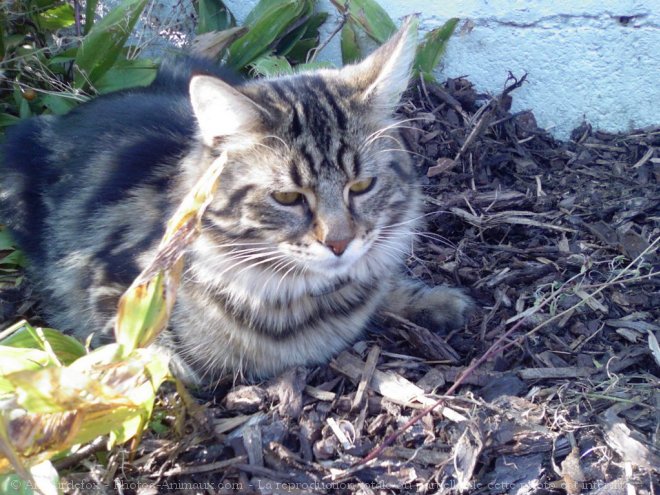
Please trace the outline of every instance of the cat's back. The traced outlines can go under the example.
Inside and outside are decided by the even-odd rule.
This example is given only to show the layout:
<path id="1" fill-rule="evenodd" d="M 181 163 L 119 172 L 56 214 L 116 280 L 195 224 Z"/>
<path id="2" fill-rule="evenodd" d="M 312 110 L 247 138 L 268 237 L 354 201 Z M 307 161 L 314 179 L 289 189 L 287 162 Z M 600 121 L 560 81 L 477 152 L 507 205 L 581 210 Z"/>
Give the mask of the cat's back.
<path id="1" fill-rule="evenodd" d="M 113 315 L 117 297 L 141 270 L 143 263 L 162 235 L 164 224 L 177 202 L 173 189 L 181 163 L 196 145 L 197 128 L 188 93 L 189 80 L 194 73 L 214 73 L 211 65 L 204 61 L 181 58 L 163 65 L 151 86 L 103 95 L 80 105 L 66 115 L 38 117 L 26 120 L 9 129 L 0 150 L 0 222 L 8 226 L 29 260 L 29 276 L 42 301 L 50 323 L 61 328 L 74 329 L 81 326 L 81 316 L 87 316 L 91 328 L 104 328 L 106 315 Z"/>
<path id="2" fill-rule="evenodd" d="M 190 58 L 178 58 L 164 62 L 155 80 L 150 86 L 106 94 L 80 105 L 67 114 L 60 116 L 43 116 L 26 120 L 8 129 L 0 154 L 0 219 L 10 227 L 18 242 L 30 258 L 40 260 L 45 254 L 42 247 L 48 224 L 53 222 L 55 217 L 79 217 L 85 212 L 102 209 L 145 187 L 164 190 L 179 160 L 189 151 L 196 128 L 188 94 L 188 83 L 193 74 L 202 73 L 231 78 L 205 60 Z M 76 236 L 78 229 L 90 228 L 83 222 L 71 222 L 74 229 L 69 235 Z"/>

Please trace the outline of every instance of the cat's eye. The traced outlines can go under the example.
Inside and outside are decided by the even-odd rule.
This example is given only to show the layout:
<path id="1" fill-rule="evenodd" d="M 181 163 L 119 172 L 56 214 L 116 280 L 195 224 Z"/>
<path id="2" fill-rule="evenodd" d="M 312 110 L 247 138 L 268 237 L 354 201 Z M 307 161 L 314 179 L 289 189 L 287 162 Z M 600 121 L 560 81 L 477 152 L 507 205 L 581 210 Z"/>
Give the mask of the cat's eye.
<path id="1" fill-rule="evenodd" d="M 375 178 L 371 177 L 354 182 L 350 185 L 349 189 L 351 193 L 356 194 L 362 194 L 368 192 L 372 188 L 375 183 Z"/>
<path id="2" fill-rule="evenodd" d="M 286 206 L 291 206 L 299 204 L 302 201 L 303 197 L 302 193 L 296 192 L 276 192 L 272 194 L 273 199 L 279 203 Z"/>

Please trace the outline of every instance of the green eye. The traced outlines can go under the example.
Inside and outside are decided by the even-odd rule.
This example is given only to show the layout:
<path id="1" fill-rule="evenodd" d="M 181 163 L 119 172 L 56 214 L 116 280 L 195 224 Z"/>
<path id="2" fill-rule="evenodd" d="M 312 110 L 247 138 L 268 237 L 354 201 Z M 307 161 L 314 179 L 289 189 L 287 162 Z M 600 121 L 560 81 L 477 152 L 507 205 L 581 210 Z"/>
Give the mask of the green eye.
<path id="1" fill-rule="evenodd" d="M 286 206 L 291 206 L 296 205 L 301 202 L 303 195 L 298 192 L 276 192 L 272 194 L 273 199 L 279 203 Z"/>
<path id="2" fill-rule="evenodd" d="M 350 192 L 354 194 L 362 194 L 368 192 L 373 186 L 375 182 L 375 178 L 371 177 L 372 178 L 368 178 L 361 180 L 357 181 L 351 184 L 349 188 Z"/>

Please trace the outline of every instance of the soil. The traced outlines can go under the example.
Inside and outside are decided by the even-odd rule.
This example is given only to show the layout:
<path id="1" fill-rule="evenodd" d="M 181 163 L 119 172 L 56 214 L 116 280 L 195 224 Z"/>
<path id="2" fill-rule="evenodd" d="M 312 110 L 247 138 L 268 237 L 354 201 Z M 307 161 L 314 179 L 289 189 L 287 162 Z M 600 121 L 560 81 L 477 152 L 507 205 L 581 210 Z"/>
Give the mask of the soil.
<path id="1" fill-rule="evenodd" d="M 419 83 L 409 94 L 401 110 L 411 148 L 418 155 L 429 219 L 407 264 L 410 273 L 432 285 L 447 284 L 466 287 L 480 307 L 464 329 L 443 335 L 391 315 L 387 322 L 325 366 L 293 369 L 264 384 L 228 383 L 213 396 L 198 398 L 204 406 L 176 419 L 176 393 L 163 391 L 157 422 L 131 456 L 126 446 L 107 454 L 91 453 L 56 462 L 70 493 L 309 493 L 366 494 L 415 493 L 657 493 L 660 480 L 660 386 L 660 257 L 660 127 L 616 135 L 595 131 L 586 123 L 574 131 L 570 142 L 558 142 L 536 124 L 533 112 L 510 113 L 511 98 L 523 80 L 512 79 L 503 94 L 496 97 L 478 94 L 467 79 L 451 79 L 440 85 Z"/>

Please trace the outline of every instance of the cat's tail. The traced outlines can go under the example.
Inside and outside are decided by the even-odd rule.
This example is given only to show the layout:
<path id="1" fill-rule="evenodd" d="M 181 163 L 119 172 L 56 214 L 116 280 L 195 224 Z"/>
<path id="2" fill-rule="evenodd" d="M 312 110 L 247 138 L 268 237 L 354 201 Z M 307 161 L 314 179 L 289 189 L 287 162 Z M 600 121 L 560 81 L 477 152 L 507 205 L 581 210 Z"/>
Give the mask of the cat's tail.
<path id="1" fill-rule="evenodd" d="M 165 58 L 161 64 L 156 78 L 150 87 L 155 88 L 165 92 L 187 93 L 190 82 L 193 75 L 208 75 L 216 77 L 232 85 L 238 85 L 245 81 L 234 71 L 228 67 L 219 65 L 215 62 L 207 58 L 197 55 L 181 55 L 177 56 L 172 56 Z"/>
<path id="2" fill-rule="evenodd" d="M 57 179 L 50 177 L 54 172 L 47 162 L 48 150 L 41 137 L 44 129 L 48 124 L 48 119 L 43 117 L 26 120 L 8 129 L 6 135 L 5 141 L 0 148 L 0 223 L 8 227 L 19 246 L 31 259 L 42 255 L 41 249 L 44 227 L 45 206 L 42 197 L 42 192 L 48 183 Z"/>

